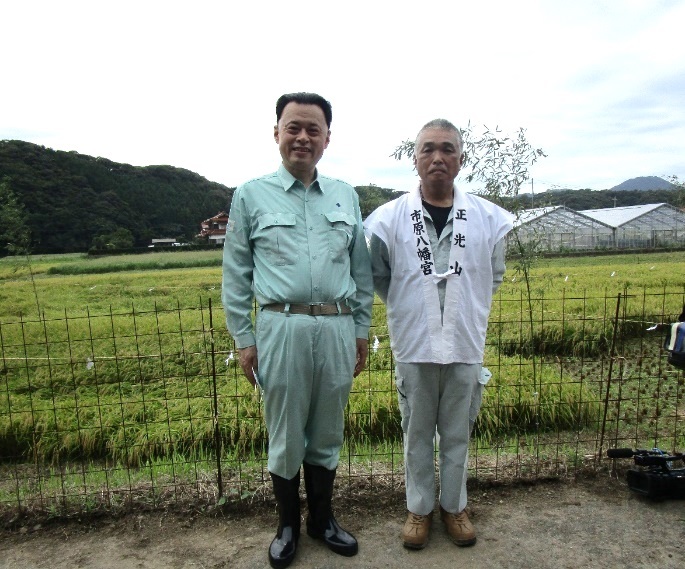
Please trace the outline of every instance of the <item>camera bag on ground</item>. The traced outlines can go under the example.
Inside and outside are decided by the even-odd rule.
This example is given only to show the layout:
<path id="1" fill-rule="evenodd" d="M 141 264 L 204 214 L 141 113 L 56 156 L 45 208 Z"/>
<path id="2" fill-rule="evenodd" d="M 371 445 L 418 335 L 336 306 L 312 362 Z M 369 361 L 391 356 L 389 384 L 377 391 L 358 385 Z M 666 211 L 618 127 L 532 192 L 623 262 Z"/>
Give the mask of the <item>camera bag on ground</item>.
<path id="1" fill-rule="evenodd" d="M 632 457 L 637 468 L 627 470 L 627 480 L 629 489 L 653 500 L 676 499 L 685 499 L 685 468 L 675 468 L 673 463 L 685 463 L 685 456 L 681 453 L 669 454 L 657 448 L 633 450 L 629 448 L 616 448 L 607 450 L 607 457 L 616 459 Z"/>

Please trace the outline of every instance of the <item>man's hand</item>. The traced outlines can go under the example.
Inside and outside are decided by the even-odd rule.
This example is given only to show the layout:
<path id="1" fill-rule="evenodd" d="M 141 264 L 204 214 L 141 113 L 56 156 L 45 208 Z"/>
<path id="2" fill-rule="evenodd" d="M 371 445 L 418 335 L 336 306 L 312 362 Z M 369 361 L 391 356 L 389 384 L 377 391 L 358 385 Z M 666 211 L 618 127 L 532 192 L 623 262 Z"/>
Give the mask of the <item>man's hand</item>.
<path id="1" fill-rule="evenodd" d="M 356 341 L 356 365 L 355 365 L 353 377 L 357 377 L 365 367 L 367 357 L 368 353 L 368 340 L 363 338 L 357 338 Z"/>
<path id="2" fill-rule="evenodd" d="M 256 380 L 253 372 L 258 370 L 258 361 L 256 344 L 245 348 L 238 349 L 239 357 L 239 363 L 246 377 L 253 387 L 256 387 Z"/>

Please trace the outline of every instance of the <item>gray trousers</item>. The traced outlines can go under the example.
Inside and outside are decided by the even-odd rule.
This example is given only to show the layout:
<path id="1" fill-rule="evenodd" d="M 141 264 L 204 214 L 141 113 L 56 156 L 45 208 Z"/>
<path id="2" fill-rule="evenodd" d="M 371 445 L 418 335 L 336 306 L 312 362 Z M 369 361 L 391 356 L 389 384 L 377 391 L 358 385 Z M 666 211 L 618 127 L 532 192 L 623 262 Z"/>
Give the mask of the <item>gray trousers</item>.
<path id="1" fill-rule="evenodd" d="M 407 507 L 410 512 L 425 516 L 434 510 L 436 493 L 434 454 L 436 429 L 439 437 L 439 454 L 440 504 L 447 512 L 458 513 L 465 508 L 467 501 L 466 482 L 467 478 L 468 446 L 471 427 L 478 410 L 482 388 L 479 382 L 482 364 L 462 364 L 398 363 L 396 367 L 396 380 L 404 437 L 404 453 Z"/>
<path id="2" fill-rule="evenodd" d="M 264 402 L 264 415 L 269 435 L 268 468 L 270 472 L 283 478 L 290 479 L 295 476 L 303 461 L 332 470 L 337 467 L 344 434 L 344 413 L 352 384 L 356 353 L 355 325 L 351 315 L 327 316 L 289 315 L 261 310 L 258 314 L 256 335 L 259 369 L 258 374 Z"/>

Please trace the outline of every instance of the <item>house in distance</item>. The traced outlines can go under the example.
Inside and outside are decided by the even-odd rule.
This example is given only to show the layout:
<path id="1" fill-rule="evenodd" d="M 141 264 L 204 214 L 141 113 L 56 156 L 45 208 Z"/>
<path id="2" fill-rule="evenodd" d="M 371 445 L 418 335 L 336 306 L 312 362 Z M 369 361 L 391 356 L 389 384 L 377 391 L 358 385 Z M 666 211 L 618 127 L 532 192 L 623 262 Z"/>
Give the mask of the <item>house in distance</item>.
<path id="1" fill-rule="evenodd" d="M 197 236 L 201 239 L 206 239 L 210 244 L 219 245 L 223 245 L 225 240 L 226 228 L 228 220 L 228 214 L 224 211 L 222 211 L 210 218 L 205 220 L 201 223 L 201 233 Z"/>

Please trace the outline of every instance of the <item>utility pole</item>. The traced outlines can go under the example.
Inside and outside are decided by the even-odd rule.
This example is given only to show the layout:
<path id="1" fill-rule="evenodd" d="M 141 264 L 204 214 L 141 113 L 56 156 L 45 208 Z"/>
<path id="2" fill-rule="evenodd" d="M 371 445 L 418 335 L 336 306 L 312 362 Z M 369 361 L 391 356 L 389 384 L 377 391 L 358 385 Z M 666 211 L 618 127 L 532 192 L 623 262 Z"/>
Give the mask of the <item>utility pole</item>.
<path id="1" fill-rule="evenodd" d="M 531 178 L 531 210 L 534 206 L 534 189 L 533 178 Z"/>

